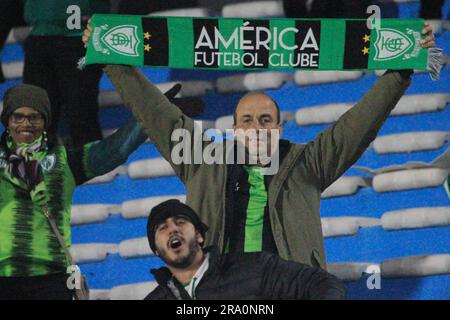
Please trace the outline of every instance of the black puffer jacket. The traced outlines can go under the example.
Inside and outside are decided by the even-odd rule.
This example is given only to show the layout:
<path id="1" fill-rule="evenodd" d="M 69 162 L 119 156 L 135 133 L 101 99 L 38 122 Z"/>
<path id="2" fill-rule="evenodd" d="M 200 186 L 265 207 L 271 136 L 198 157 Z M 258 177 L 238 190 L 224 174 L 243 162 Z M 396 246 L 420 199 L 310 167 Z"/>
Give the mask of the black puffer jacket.
<path id="1" fill-rule="evenodd" d="M 240 254 L 219 255 L 217 249 L 209 248 L 204 251 L 210 252 L 209 267 L 195 290 L 196 300 L 253 300 L 266 299 L 270 300 L 321 299 L 345 299 L 345 290 L 341 281 L 332 275 L 320 269 L 297 263 L 284 260 L 276 255 L 264 252 Z M 145 300 L 191 300 L 190 296 L 179 282 L 175 279 L 167 268 L 162 268 L 151 271 L 155 276 L 159 286 L 147 296 Z"/>

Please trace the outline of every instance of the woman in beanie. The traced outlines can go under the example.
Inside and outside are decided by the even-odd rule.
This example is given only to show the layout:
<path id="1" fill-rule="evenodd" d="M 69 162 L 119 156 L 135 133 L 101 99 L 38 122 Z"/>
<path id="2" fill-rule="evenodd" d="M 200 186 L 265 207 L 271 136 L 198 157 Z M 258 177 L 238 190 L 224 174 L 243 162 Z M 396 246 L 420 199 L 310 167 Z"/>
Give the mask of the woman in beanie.
<path id="1" fill-rule="evenodd" d="M 50 102 L 46 92 L 41 88 L 31 85 L 20 85 L 8 90 L 4 97 L 4 108 L 0 118 L 5 129 L 0 142 L 0 299 L 72 299 L 73 294 L 66 285 L 69 262 L 52 229 L 44 212 L 48 211 L 54 219 L 66 246 L 70 248 L 71 242 L 70 218 L 72 197 L 75 187 L 93 178 L 107 173 L 126 161 L 127 157 L 147 138 L 133 119 L 111 136 L 101 141 L 94 142 L 77 148 L 68 148 L 48 140 L 46 131 L 51 122 Z"/>

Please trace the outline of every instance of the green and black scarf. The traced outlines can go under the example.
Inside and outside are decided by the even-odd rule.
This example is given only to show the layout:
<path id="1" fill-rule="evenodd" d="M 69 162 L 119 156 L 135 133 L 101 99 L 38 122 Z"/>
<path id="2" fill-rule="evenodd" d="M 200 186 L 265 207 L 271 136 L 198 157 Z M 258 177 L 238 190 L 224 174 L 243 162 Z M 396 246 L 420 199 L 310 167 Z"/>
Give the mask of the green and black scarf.
<path id="1" fill-rule="evenodd" d="M 80 65 L 97 63 L 104 64 L 124 64 L 138 66 L 158 66 L 187 69 L 230 70 L 359 70 L 404 69 L 429 70 L 436 79 L 443 64 L 442 50 L 435 48 L 428 50 L 421 47 L 420 42 L 425 36 L 421 34 L 424 24 L 423 19 L 379 19 L 376 27 L 368 26 L 368 21 L 360 19 L 282 19 L 208 18 L 176 17 L 156 17 L 116 15 L 94 15 L 91 22 L 93 30 L 85 59 L 81 60 Z"/>

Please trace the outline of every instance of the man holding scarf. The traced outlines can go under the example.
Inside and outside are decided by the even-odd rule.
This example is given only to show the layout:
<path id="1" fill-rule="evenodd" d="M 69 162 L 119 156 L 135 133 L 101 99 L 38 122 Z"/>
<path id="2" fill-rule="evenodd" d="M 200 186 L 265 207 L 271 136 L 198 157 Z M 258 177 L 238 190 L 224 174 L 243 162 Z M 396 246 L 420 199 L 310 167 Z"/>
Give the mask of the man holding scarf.
<path id="1" fill-rule="evenodd" d="M 195 137 L 195 125 L 193 120 L 183 114 L 165 98 L 159 90 L 141 73 L 136 68 L 120 65 L 109 65 L 104 69 L 124 101 L 133 113 L 145 132 L 155 144 L 161 154 L 171 165 L 186 187 L 187 203 L 210 228 L 205 244 L 218 246 L 221 252 L 253 252 L 266 251 L 278 254 L 283 259 L 320 267 L 326 270 L 326 260 L 320 216 L 320 205 L 321 193 L 348 170 L 360 157 L 376 136 L 382 125 L 410 85 L 412 70 L 388 71 L 382 76 L 356 105 L 341 116 L 339 120 L 307 144 L 297 144 L 280 139 L 276 148 L 269 146 L 271 138 L 264 141 L 259 133 L 276 131 L 281 135 L 281 127 L 278 106 L 272 98 L 262 93 L 250 93 L 243 97 L 236 106 L 234 116 L 234 131 L 243 133 L 245 146 L 248 151 L 248 143 L 262 147 L 267 143 L 266 150 L 278 150 L 280 166 L 277 173 L 270 175 L 262 174 L 264 163 L 250 164 L 194 162 L 196 149 L 202 151 L 210 144 L 203 144 L 202 149 L 195 145 L 198 141 L 189 141 L 191 146 L 191 162 L 177 162 L 172 159 L 172 151 L 179 142 L 171 140 L 174 130 L 181 129 Z M 434 36 L 430 24 L 426 24 L 421 33 L 425 36 L 420 45 L 424 48 L 435 48 Z M 245 133 L 251 130 L 256 131 L 257 135 L 253 142 L 246 140 Z M 87 44 L 93 28 L 89 24 L 82 40 Z M 242 134 L 236 134 L 239 141 Z"/>

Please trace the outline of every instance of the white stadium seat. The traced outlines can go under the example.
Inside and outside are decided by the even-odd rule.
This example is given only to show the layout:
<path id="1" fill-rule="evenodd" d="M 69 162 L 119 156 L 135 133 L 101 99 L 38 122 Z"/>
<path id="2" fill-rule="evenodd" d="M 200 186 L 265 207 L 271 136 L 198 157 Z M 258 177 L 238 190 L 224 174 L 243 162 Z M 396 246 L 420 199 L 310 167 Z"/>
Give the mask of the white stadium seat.
<path id="1" fill-rule="evenodd" d="M 230 76 L 224 77 L 217 79 L 216 86 L 218 93 L 231 93 L 251 91 L 259 91 L 269 89 L 276 89 L 280 87 L 285 83 L 293 79 L 293 74 L 289 73 L 273 71 L 266 72 L 256 72 Z"/>
<path id="2" fill-rule="evenodd" d="M 450 226 L 450 207 L 424 207 L 422 208 L 415 208 L 399 210 L 384 213 L 381 219 L 383 229 L 388 230 L 411 229 L 416 228 Z"/>
<path id="3" fill-rule="evenodd" d="M 374 140 L 373 145 L 374 150 L 379 154 L 406 152 L 429 150 L 438 149 L 444 145 L 450 138 L 450 132 L 442 131 L 429 131 L 427 132 L 411 132 L 398 134 L 394 134 L 382 136 L 379 137 Z"/>
<path id="4" fill-rule="evenodd" d="M 143 238 L 138 238 L 126 240 L 122 241 L 119 245 L 119 253 L 121 257 L 126 259 L 129 258 L 134 258 L 147 257 L 153 255 L 153 252 L 151 251 L 147 237 L 141 237 Z"/>
<path id="5" fill-rule="evenodd" d="M 423 94 L 419 95 L 410 95 L 402 97 L 396 107 L 392 110 L 391 115 L 403 115 L 439 111 L 444 109 L 450 101 L 450 95 L 446 94 Z M 306 125 L 330 123 L 337 121 L 337 120 L 356 103 L 351 102 L 349 103 L 338 103 L 314 106 L 299 109 L 296 113 L 296 121 L 298 125 Z"/>
<path id="6" fill-rule="evenodd" d="M 85 205 L 76 205 L 72 206 L 71 213 L 71 224 L 75 225 L 104 222 L 110 215 L 120 213 L 120 206 L 112 204 L 89 204 Z"/>
<path id="7" fill-rule="evenodd" d="M 433 255 L 424 255 L 404 257 L 386 260 L 381 263 L 381 272 L 383 277 L 388 278 L 417 277 L 445 274 L 450 274 L 450 254 L 437 254 Z"/>
<path id="8" fill-rule="evenodd" d="M 362 273 L 372 274 L 379 271 L 380 269 L 382 278 L 396 278 L 421 277 L 437 275 L 450 274 L 450 254 L 436 254 L 432 255 L 427 255 L 409 256 L 390 259 L 385 260 L 379 264 L 366 262 L 351 262 L 333 263 L 328 265 L 328 271 L 344 281 L 355 281 L 361 278 Z"/>
<path id="9" fill-rule="evenodd" d="M 450 171 L 450 148 L 448 148 L 444 153 L 437 157 L 430 163 L 415 161 L 408 162 L 404 164 L 398 165 L 392 165 L 384 167 L 377 169 L 371 169 L 366 167 L 360 166 L 353 166 L 353 168 L 365 173 L 373 175 L 377 175 L 394 172 L 411 170 L 428 169 L 432 168 L 437 169 L 442 169 L 445 171 Z"/>
<path id="10" fill-rule="evenodd" d="M 14 27 L 10 32 L 6 41 L 6 44 L 10 44 L 18 42 L 23 42 L 28 36 L 31 31 L 31 28 L 29 27 Z"/>
<path id="11" fill-rule="evenodd" d="M 152 197 L 127 201 L 123 203 L 121 211 L 124 218 L 129 219 L 140 218 L 144 218 L 148 217 L 151 209 L 155 206 L 161 203 L 170 199 L 177 199 L 181 201 L 181 202 L 185 202 L 186 196 L 184 195 L 168 195 L 166 196 L 162 196 Z"/>
<path id="12" fill-rule="evenodd" d="M 131 163 L 128 167 L 128 174 L 131 179 L 154 178 L 156 177 L 171 176 L 175 174 L 175 173 L 169 162 L 164 159 L 165 158 L 159 157 L 161 158 L 155 158 L 143 160 L 136 161 Z"/>
<path id="13" fill-rule="evenodd" d="M 122 175 L 127 173 L 127 169 L 123 166 L 118 167 L 112 171 L 102 176 L 97 177 L 88 181 L 85 183 L 86 185 L 97 184 L 108 183 L 114 180 L 118 175 Z"/>
<path id="14" fill-rule="evenodd" d="M 340 263 L 333 263 L 328 265 L 328 271 L 343 281 L 356 281 L 360 279 L 363 273 L 372 274 L 380 270 L 379 264 L 366 262 L 344 262 Z"/>
<path id="15" fill-rule="evenodd" d="M 17 79 L 21 78 L 23 74 L 24 64 L 23 62 L 10 62 L 8 63 L 1 64 L 1 65 L 5 79 L 11 80 L 12 79 Z"/>
<path id="16" fill-rule="evenodd" d="M 353 81 L 358 79 L 362 77 L 363 72 L 359 71 L 296 71 L 294 75 L 294 79 L 296 84 L 301 85 L 311 85 L 318 84 L 339 82 L 348 81 Z"/>
<path id="17" fill-rule="evenodd" d="M 448 170 L 432 168 L 407 170 L 384 173 L 374 176 L 372 183 L 373 189 L 378 192 L 396 191 L 412 189 L 417 189 L 440 186 L 444 182 L 448 175 Z"/>
<path id="18" fill-rule="evenodd" d="M 340 196 L 347 196 L 356 193 L 359 188 L 368 186 L 367 182 L 361 177 L 357 176 L 342 176 L 326 189 L 323 192 L 321 196 L 323 198 L 335 197 Z"/>
<path id="19" fill-rule="evenodd" d="M 360 228 L 380 226 L 381 224 L 381 220 L 375 218 L 357 217 L 336 217 L 332 218 L 322 218 L 322 231 L 324 237 L 349 236 L 356 234 Z"/>
<path id="20" fill-rule="evenodd" d="M 89 243 L 87 244 L 75 244 L 70 248 L 74 261 L 79 264 L 97 262 L 105 260 L 106 256 L 110 254 L 118 254 L 118 247 L 116 244 L 104 243 Z"/>
<path id="21" fill-rule="evenodd" d="M 450 94 L 422 94 L 418 95 L 409 95 L 402 97 L 397 105 L 391 113 L 391 115 L 403 115 L 420 113 L 429 112 L 434 112 L 439 111 L 444 109 L 450 101 Z"/>
<path id="22" fill-rule="evenodd" d="M 307 107 L 299 109 L 295 114 L 295 119 L 298 125 L 300 126 L 318 124 L 331 123 L 336 121 L 347 111 L 355 104 L 351 103 L 335 103 L 333 104 L 329 104 L 317 106 Z"/>

